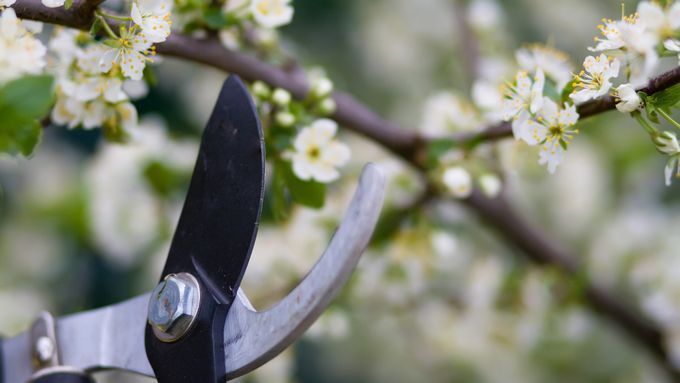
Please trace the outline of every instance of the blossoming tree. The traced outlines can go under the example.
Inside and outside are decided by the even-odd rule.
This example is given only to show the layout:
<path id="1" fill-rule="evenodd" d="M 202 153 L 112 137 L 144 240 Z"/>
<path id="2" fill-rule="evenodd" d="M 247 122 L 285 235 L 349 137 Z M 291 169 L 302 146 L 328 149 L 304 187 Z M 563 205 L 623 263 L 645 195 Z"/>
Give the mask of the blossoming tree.
<path id="1" fill-rule="evenodd" d="M 550 311 L 560 313 L 554 323 L 570 338 L 583 333 L 578 322 L 584 306 L 596 313 L 655 362 L 637 368 L 631 381 L 680 380 L 680 317 L 676 263 L 641 266 L 635 276 L 641 304 L 591 275 L 590 263 L 572 253 L 520 214 L 512 197 L 513 171 L 538 164 L 548 170 L 542 177 L 560 177 L 560 164 L 579 159 L 572 149 L 587 117 L 620 112 L 632 128 L 639 126 L 667 165 L 655 180 L 672 188 L 672 179 L 680 177 L 680 152 L 673 110 L 680 101 L 680 1 L 639 1 L 634 12 L 615 19 L 603 19 L 593 46 L 585 47 L 582 69 L 576 69 L 568 55 L 550 44 L 524 44 L 495 71 L 479 64 L 484 59 L 474 43 L 497 28 L 501 8 L 492 0 L 457 1 L 460 29 L 472 79 L 469 98 L 452 91 L 441 92 L 426 100 L 420 129 L 402 129 L 346 93 L 337 90 L 328 72 L 317 68 L 305 69 L 287 50 L 276 30 L 292 22 L 295 12 L 292 0 L 0 0 L 0 151 L 8 156 L 40 158 L 45 129 L 100 130 L 105 140 L 86 170 L 92 220 L 93 244 L 119 259 L 151 249 L 161 252 L 175 214 L 168 200 L 183 183 L 194 153 L 193 143 L 170 138 L 162 123 L 140 118 L 137 107 L 153 88 L 166 56 L 240 75 L 249 82 L 263 124 L 269 169 L 266 209 L 277 227 L 261 229 L 261 242 L 269 242 L 252 274 L 268 278 L 283 263 L 295 273 L 307 269 L 290 255 L 274 260 L 278 242 L 299 242 L 305 237 L 325 238 L 323 219 L 332 219 L 337 197 L 328 190 L 338 187 L 353 157 L 383 162 L 392 182 L 390 200 L 377 231 L 374 248 L 358 270 L 356 294 L 368 302 L 379 301 L 398 307 L 433 293 L 440 305 L 422 304 L 415 309 L 422 314 L 418 337 L 443 355 L 453 355 L 454 365 L 467 357 L 481 361 L 452 375 L 464 380 L 471 369 L 479 381 L 501 381 L 509 372 L 480 362 L 492 354 L 513 354 L 494 342 L 501 337 L 521 351 L 513 360 L 499 357 L 506 365 L 521 366 L 539 343 L 535 328 L 548 328 Z M 448 201 L 453 199 L 475 213 L 500 238 L 542 269 L 525 267 L 520 282 L 512 280 L 512 268 L 489 257 L 460 261 L 466 265 L 456 268 L 446 254 L 456 251 L 456 233 L 470 235 L 478 242 L 487 241 L 453 225 Z M 324 317 L 311 335 L 341 336 L 347 332 L 350 303 L 344 303 Z M 504 300 L 522 302 L 511 318 L 487 315 Z M 560 311 L 560 298 L 544 295 L 554 287 L 579 302 L 574 310 Z M 354 139 L 343 140 L 343 131 L 356 133 L 389 153 L 388 158 Z M 462 284 L 460 298 L 441 291 L 440 284 Z M 509 159 L 508 152 L 528 153 L 534 159 L 528 164 Z M 570 209 L 569 202 L 557 199 L 548 204 L 553 209 Z M 512 333 L 495 334 L 492 329 L 510 326 Z M 299 206 L 322 210 L 314 218 Z M 670 281 L 663 288 L 650 283 L 656 278 Z M 467 253 L 484 253 L 475 245 Z M 416 197 L 399 199 L 406 191 Z M 594 372 L 588 379 L 598 381 Z"/>

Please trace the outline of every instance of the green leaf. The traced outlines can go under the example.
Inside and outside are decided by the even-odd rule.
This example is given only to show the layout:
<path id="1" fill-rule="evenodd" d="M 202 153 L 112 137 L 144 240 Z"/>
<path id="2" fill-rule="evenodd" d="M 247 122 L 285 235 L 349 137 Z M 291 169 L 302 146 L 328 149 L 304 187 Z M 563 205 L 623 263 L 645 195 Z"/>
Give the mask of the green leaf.
<path id="1" fill-rule="evenodd" d="M 146 65 L 143 71 L 143 77 L 146 82 L 152 87 L 158 84 L 158 78 L 154 70 L 151 65 Z"/>
<path id="2" fill-rule="evenodd" d="M 566 84 L 561 94 L 561 99 L 562 103 L 572 101 L 570 97 L 574 90 L 574 85 L 576 80 L 572 80 Z"/>
<path id="3" fill-rule="evenodd" d="M 22 124 L 18 124 L 8 125 L 0 124 L 0 152 L 5 152 L 14 155 L 19 154 L 19 153 L 25 156 L 29 156 L 37 145 L 42 134 L 42 126 L 36 119 Z"/>
<path id="4" fill-rule="evenodd" d="M 168 196 L 182 188 L 186 183 L 188 175 L 171 167 L 160 161 L 150 161 L 143 170 L 143 174 L 148 183 L 154 191 L 161 196 Z"/>
<path id="5" fill-rule="evenodd" d="M 101 21 L 99 18 L 95 18 L 89 31 L 90 35 L 94 37 L 98 37 L 97 36 L 102 27 Z"/>
<path id="6" fill-rule="evenodd" d="M 455 140 L 449 139 L 434 139 L 428 144 L 426 154 L 426 161 L 429 167 L 434 167 L 438 162 L 439 158 L 451 150 L 456 146 Z"/>
<path id="7" fill-rule="evenodd" d="M 544 95 L 554 100 L 555 100 L 559 99 L 561 95 L 555 83 L 555 82 L 550 79 L 547 78 L 544 84 Z"/>
<path id="8" fill-rule="evenodd" d="M 103 132 L 106 139 L 111 142 L 120 143 L 127 143 L 130 138 L 129 134 L 117 121 L 113 122 L 109 122 L 107 121 L 102 127 Z"/>
<path id="9" fill-rule="evenodd" d="M 53 89 L 53 80 L 52 76 L 42 75 L 40 76 L 26 76 L 16 80 L 7 83 L 4 87 L 0 88 L 0 119 L 4 119 L 6 113 L 10 113 L 14 116 L 25 121 L 44 117 L 49 111 L 52 104 L 54 96 Z"/>
<path id="10" fill-rule="evenodd" d="M 0 88 L 0 151 L 14 155 L 19 154 L 26 156 L 30 155 L 39 142 L 42 132 L 42 127 L 38 120 L 42 118 L 48 113 L 53 102 L 53 78 L 49 76 L 28 76 L 9 82 Z"/>
<path id="11" fill-rule="evenodd" d="M 272 215 L 275 221 L 283 221 L 289 216 L 290 204 L 286 194 L 286 170 L 284 167 L 289 166 L 278 160 L 275 164 L 272 177 L 270 204 Z"/>
<path id="12" fill-rule="evenodd" d="M 647 97 L 647 101 L 648 105 L 651 104 L 658 108 L 670 108 L 676 105 L 680 100 L 680 84 L 676 84 L 662 91 Z"/>
<path id="13" fill-rule="evenodd" d="M 286 185 L 292 199 L 294 201 L 302 205 L 317 209 L 323 207 L 325 199 L 326 188 L 325 184 L 313 181 L 305 181 L 298 178 L 292 170 L 290 163 L 283 163 L 280 167 L 284 173 Z"/>
<path id="14" fill-rule="evenodd" d="M 73 0 L 65 0 L 64 7 L 66 10 L 70 9 L 73 4 Z"/>
<path id="15" fill-rule="evenodd" d="M 207 8 L 203 14 L 203 18 L 206 23 L 210 28 L 217 29 L 221 29 L 229 25 L 230 21 L 228 17 L 224 14 L 220 8 Z"/>
<path id="16" fill-rule="evenodd" d="M 565 140 L 564 142 L 564 140 L 560 138 L 559 141 L 559 143 L 562 148 L 562 149 L 566 151 L 567 149 L 567 144 Z"/>
<path id="17" fill-rule="evenodd" d="M 392 239 L 394 235 L 402 225 L 406 217 L 413 213 L 413 211 L 406 211 L 401 209 L 389 208 L 383 211 L 375 228 L 371 241 L 371 246 L 378 246 L 386 243 Z"/>

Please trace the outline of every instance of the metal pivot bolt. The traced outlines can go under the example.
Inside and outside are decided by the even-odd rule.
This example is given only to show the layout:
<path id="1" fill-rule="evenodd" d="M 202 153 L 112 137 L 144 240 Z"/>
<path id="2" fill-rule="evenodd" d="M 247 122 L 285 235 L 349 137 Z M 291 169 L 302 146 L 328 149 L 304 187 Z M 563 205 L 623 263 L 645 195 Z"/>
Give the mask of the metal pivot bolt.
<path id="1" fill-rule="evenodd" d="M 148 310 L 148 322 L 151 326 L 156 337 L 163 342 L 173 342 L 178 340 L 190 330 L 194 323 L 199 309 L 201 297 L 200 285 L 194 276 L 188 273 L 168 274 L 162 282 L 158 284 L 151 294 Z"/>

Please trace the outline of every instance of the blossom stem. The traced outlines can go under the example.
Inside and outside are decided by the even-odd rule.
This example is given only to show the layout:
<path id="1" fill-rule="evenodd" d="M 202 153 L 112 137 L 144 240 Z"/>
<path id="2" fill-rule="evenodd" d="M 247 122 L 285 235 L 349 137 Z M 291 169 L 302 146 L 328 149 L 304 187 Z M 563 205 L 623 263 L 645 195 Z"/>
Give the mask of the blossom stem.
<path id="1" fill-rule="evenodd" d="M 114 39 L 118 39 L 119 38 L 111 28 L 106 20 L 100 13 L 100 11 L 95 12 L 95 17 L 100 20 L 101 23 L 104 29 L 110 38 Z"/>
<path id="2" fill-rule="evenodd" d="M 672 125 L 677 128 L 680 129 L 680 123 L 679 123 L 672 118 L 669 114 L 662 110 L 662 109 L 659 108 L 655 110 L 665 119 Z"/>
<path id="3" fill-rule="evenodd" d="M 654 136 L 658 135 L 658 131 L 646 121 L 640 112 L 631 113 L 633 116 L 637 121 L 648 133 L 649 134 L 654 137 Z"/>
<path id="4" fill-rule="evenodd" d="M 123 16 L 111 14 L 104 11 L 100 9 L 99 8 L 96 12 L 97 14 L 106 18 L 107 18 L 124 21 L 132 21 L 131 17 L 127 16 Z"/>

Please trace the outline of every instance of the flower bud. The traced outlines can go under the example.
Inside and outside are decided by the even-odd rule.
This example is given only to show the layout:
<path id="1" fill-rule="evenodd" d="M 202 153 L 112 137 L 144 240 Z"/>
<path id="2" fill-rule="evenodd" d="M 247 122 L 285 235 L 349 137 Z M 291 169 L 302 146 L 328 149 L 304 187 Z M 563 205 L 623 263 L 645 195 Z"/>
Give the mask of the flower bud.
<path id="1" fill-rule="evenodd" d="M 259 81 L 257 81 L 253 83 L 252 87 L 252 91 L 255 96 L 262 99 L 265 99 L 269 97 L 271 92 L 269 86 L 264 83 L 265 82 Z"/>
<path id="2" fill-rule="evenodd" d="M 279 88 L 276 88 L 272 95 L 272 100 L 276 105 L 284 107 L 288 105 L 290 103 L 291 99 L 291 94 L 287 91 L 283 89 Z"/>
<path id="3" fill-rule="evenodd" d="M 620 112 L 625 113 L 631 113 L 639 109 L 642 105 L 642 101 L 634 88 L 631 84 L 624 84 L 619 86 L 616 90 L 617 101 L 616 107 Z"/>
<path id="4" fill-rule="evenodd" d="M 333 82 L 328 79 L 324 77 L 319 77 L 321 78 L 313 79 L 310 91 L 312 96 L 316 98 L 322 98 L 326 97 L 330 95 L 334 88 Z"/>
<path id="5" fill-rule="evenodd" d="M 494 174 L 489 173 L 481 176 L 478 180 L 479 186 L 481 190 L 487 197 L 491 198 L 495 198 L 500 192 L 502 188 L 502 183 L 499 177 Z"/>
<path id="6" fill-rule="evenodd" d="M 296 120 L 295 116 L 291 113 L 287 112 L 278 112 L 275 116 L 275 120 L 277 124 L 283 127 L 290 127 L 294 125 L 296 121 Z"/>
<path id="7" fill-rule="evenodd" d="M 443 183 L 452 195 L 457 198 L 467 198 L 472 193 L 472 178 L 467 170 L 462 167 L 457 166 L 446 169 L 442 177 Z"/>
<path id="8" fill-rule="evenodd" d="M 333 114 L 336 110 L 337 106 L 335 101 L 332 97 L 328 97 L 324 99 L 319 103 L 318 108 L 319 113 L 325 115 L 329 115 Z"/>
<path id="9" fill-rule="evenodd" d="M 660 133 L 660 134 L 653 138 L 655 144 L 657 148 L 661 153 L 672 156 L 675 155 L 680 154 L 680 145 L 675 134 L 671 132 L 665 131 Z"/>

